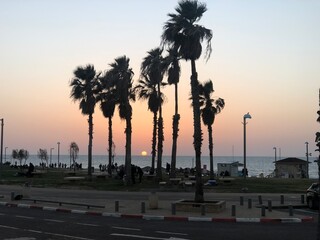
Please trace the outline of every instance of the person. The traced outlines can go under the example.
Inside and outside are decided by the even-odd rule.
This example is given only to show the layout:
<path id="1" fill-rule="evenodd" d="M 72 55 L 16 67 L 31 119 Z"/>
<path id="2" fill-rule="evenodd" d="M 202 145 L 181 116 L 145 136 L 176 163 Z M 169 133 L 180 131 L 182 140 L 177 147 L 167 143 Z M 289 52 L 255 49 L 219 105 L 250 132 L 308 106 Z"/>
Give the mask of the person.
<path id="1" fill-rule="evenodd" d="M 27 177 L 32 177 L 32 173 L 34 170 L 34 165 L 30 162 L 27 173 L 26 174 Z"/>
<path id="2" fill-rule="evenodd" d="M 166 172 L 169 173 L 170 171 L 170 167 L 171 167 L 169 163 L 167 161 L 166 166 Z"/>
<path id="3" fill-rule="evenodd" d="M 141 168 L 139 167 L 137 167 L 137 170 L 139 178 L 139 183 L 141 183 L 142 182 L 143 172 Z"/>

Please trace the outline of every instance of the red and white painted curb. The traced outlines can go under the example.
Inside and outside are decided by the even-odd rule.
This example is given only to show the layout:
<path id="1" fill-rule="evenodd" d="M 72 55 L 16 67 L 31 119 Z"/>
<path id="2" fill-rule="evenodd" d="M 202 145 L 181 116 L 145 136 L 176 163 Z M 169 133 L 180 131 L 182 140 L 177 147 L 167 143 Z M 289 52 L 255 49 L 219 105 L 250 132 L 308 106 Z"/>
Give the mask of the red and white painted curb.
<path id="1" fill-rule="evenodd" d="M 112 213 L 105 212 L 89 211 L 72 209 L 58 208 L 46 206 L 41 206 L 29 204 L 20 204 L 5 202 L 0 202 L 0 206 L 13 207 L 44 210 L 49 211 L 69 213 L 100 216 L 108 217 L 127 218 L 131 218 L 149 220 L 156 220 L 179 221 L 188 221 L 193 222 L 191 221 L 206 222 L 219 222 L 242 223 L 295 223 L 312 222 L 314 221 L 313 217 L 308 217 L 296 218 L 292 217 L 290 218 L 242 218 L 232 217 L 228 218 L 196 217 L 174 216 L 165 216 L 137 214 Z"/>

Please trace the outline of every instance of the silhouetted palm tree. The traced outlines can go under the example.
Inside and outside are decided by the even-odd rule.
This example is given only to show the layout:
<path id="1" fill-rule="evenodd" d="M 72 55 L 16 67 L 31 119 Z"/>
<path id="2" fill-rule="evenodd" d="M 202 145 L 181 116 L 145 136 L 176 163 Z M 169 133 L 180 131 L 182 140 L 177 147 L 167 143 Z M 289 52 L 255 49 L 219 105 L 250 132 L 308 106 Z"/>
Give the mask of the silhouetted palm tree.
<path id="1" fill-rule="evenodd" d="M 148 54 L 143 60 L 141 67 L 141 73 L 148 76 L 151 82 L 156 84 L 157 88 L 158 99 L 162 99 L 162 95 L 161 88 L 164 84 L 162 82 L 165 71 L 164 59 L 162 56 L 162 50 L 158 47 L 147 52 Z M 162 104 L 162 100 L 158 101 L 159 105 L 158 130 L 157 163 L 157 173 L 156 173 L 158 181 L 162 180 L 162 160 L 163 146 L 164 136 L 163 129 Z"/>
<path id="2" fill-rule="evenodd" d="M 200 85 L 200 105 L 202 106 L 201 110 L 201 114 L 203 123 L 207 126 L 208 132 L 209 151 L 210 161 L 210 179 L 214 179 L 213 158 L 213 134 L 212 125 L 214 124 L 215 118 L 216 115 L 221 112 L 225 105 L 224 99 L 219 98 L 216 100 L 213 99 L 211 95 L 214 91 L 213 86 L 213 84 L 211 80 L 210 80 Z"/>
<path id="3" fill-rule="evenodd" d="M 201 56 L 202 50 L 202 43 L 205 39 L 207 45 L 206 52 L 208 59 L 211 52 L 211 45 L 212 31 L 200 25 L 196 24 L 201 18 L 204 13 L 207 9 L 205 4 L 200 3 L 196 0 L 181 0 L 176 8 L 176 14 L 172 13 L 168 15 L 170 19 L 164 24 L 164 31 L 162 35 L 162 43 L 169 46 L 177 49 L 180 57 L 186 60 L 191 60 L 191 70 L 192 74 L 190 83 L 191 87 L 191 91 L 193 111 L 194 131 L 194 140 L 193 142 L 195 150 L 196 164 L 196 179 L 195 202 L 203 202 L 204 198 L 201 167 L 201 153 L 202 137 L 200 113 L 199 94 L 199 85 L 195 61 Z"/>
<path id="4" fill-rule="evenodd" d="M 113 63 L 110 64 L 111 68 L 106 74 L 106 78 L 107 76 L 114 85 L 116 90 L 115 92 L 116 96 L 116 103 L 118 106 L 119 114 L 120 118 L 126 120 L 126 127 L 125 132 L 126 136 L 125 155 L 125 181 L 127 185 L 132 185 L 131 160 L 131 151 L 132 129 L 132 122 L 131 124 L 132 116 L 132 107 L 129 100 L 135 100 L 134 90 L 132 86 L 132 79 L 134 74 L 132 70 L 129 66 L 130 59 L 125 56 L 123 56 L 115 59 Z"/>
<path id="5" fill-rule="evenodd" d="M 135 87 L 136 93 L 139 99 L 148 100 L 148 108 L 153 114 L 153 124 L 152 145 L 152 152 L 151 150 L 152 158 L 151 165 L 150 174 L 154 174 L 155 164 L 156 153 L 157 135 L 157 118 L 159 107 L 162 103 L 162 97 L 160 98 L 159 99 L 157 89 L 157 85 L 156 83 L 151 81 L 149 77 L 143 74 L 141 74 L 141 78 L 138 82 L 138 85 Z"/>
<path id="6" fill-rule="evenodd" d="M 104 117 L 108 119 L 108 169 L 107 169 L 110 176 L 112 173 L 112 169 L 111 167 L 113 159 L 114 154 L 113 151 L 113 141 L 112 120 L 114 114 L 116 103 L 116 89 L 114 84 L 111 79 L 107 78 L 107 72 L 104 76 L 99 79 L 99 95 L 98 93 L 97 99 L 100 103 L 100 109 L 101 109 L 104 116 Z"/>
<path id="7" fill-rule="evenodd" d="M 168 56 L 165 57 L 165 62 L 167 70 L 168 80 L 168 84 L 170 85 L 174 85 L 175 93 L 175 111 L 173 117 L 173 121 L 172 126 L 173 130 L 172 137 L 172 145 L 171 160 L 170 177 L 174 178 L 176 175 L 176 163 L 177 147 L 177 143 L 179 127 L 180 114 L 178 112 L 178 85 L 180 78 L 180 74 L 181 70 L 179 62 L 179 57 L 176 49 L 169 49 L 168 52 Z"/>
<path id="8" fill-rule="evenodd" d="M 91 176 L 92 172 L 92 150 L 93 128 L 93 117 L 96 101 L 95 95 L 97 91 L 98 77 L 95 70 L 93 65 L 88 65 L 85 67 L 77 67 L 74 73 L 74 77 L 69 85 L 72 87 L 71 94 L 71 98 L 75 101 L 80 101 L 79 107 L 83 115 L 88 115 L 89 133 L 88 157 L 88 175 Z"/>

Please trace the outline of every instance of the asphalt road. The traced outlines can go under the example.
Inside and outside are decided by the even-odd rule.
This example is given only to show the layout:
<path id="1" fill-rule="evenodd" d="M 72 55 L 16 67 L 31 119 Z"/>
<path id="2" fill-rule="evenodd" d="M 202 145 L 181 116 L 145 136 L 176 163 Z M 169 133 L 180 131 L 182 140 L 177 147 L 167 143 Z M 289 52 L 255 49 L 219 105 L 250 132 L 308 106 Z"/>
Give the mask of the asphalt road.
<path id="1" fill-rule="evenodd" d="M 104 239 L 119 240 L 150 239 L 158 240 L 175 239 L 185 240 L 183 239 L 202 240 L 215 239 L 232 240 L 236 239 L 243 240 L 257 239 L 262 240 L 302 240 L 312 240 L 316 239 L 316 235 L 317 223 L 273 223 L 269 224 L 265 223 L 225 223 L 203 222 L 158 221 L 154 220 L 150 221 L 138 219 L 117 218 L 85 215 L 57 212 L 43 211 L 36 209 L 12 208 L 0 206 L 0 239 L 39 240 L 37 239 L 78 240 Z"/>

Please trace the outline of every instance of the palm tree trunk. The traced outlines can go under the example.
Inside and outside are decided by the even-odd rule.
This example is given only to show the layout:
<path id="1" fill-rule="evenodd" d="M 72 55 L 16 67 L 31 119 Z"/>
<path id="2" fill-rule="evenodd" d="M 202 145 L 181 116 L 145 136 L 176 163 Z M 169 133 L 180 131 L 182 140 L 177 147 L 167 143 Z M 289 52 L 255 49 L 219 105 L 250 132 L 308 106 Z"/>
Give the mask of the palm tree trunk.
<path id="1" fill-rule="evenodd" d="M 88 122 L 89 126 L 89 137 L 88 154 L 88 174 L 91 178 L 92 172 L 92 148 L 93 132 L 93 118 L 92 114 L 89 114 Z"/>
<path id="2" fill-rule="evenodd" d="M 109 154 L 108 158 L 109 162 L 108 172 L 111 177 L 112 172 L 110 171 L 112 171 L 111 167 L 112 161 L 112 144 L 113 140 L 112 125 L 112 119 L 110 116 L 108 119 L 108 130 L 109 134 L 108 139 L 108 156 Z"/>
<path id="3" fill-rule="evenodd" d="M 195 149 L 196 167 L 196 174 L 195 197 L 195 202 L 203 202 L 204 200 L 204 196 L 202 179 L 201 160 L 201 152 L 202 138 L 201 123 L 200 114 L 199 91 L 199 84 L 198 82 L 196 69 L 195 62 L 194 60 L 191 60 L 191 67 L 192 71 L 191 80 L 191 90 L 192 98 L 194 129 L 194 134 L 193 136 L 194 140 L 193 144 Z"/>
<path id="4" fill-rule="evenodd" d="M 163 124 L 162 111 L 162 107 L 160 102 L 159 110 L 158 129 L 158 141 L 157 154 L 158 152 L 157 159 L 157 180 L 160 181 L 162 180 L 162 161 L 163 143 L 164 138 L 163 131 Z M 160 84 L 158 84 L 158 90 L 159 98 L 160 100 L 161 93 L 160 88 Z"/>
<path id="5" fill-rule="evenodd" d="M 125 168 L 126 176 L 125 180 L 127 185 L 132 185 L 132 181 L 131 162 L 131 138 L 132 130 L 131 119 L 132 117 L 130 112 L 126 118 L 126 128 L 125 132 L 126 136 L 126 143 L 125 150 L 126 148 L 125 164 Z"/>
<path id="6" fill-rule="evenodd" d="M 175 86 L 175 114 L 173 117 L 173 138 L 172 147 L 171 162 L 171 166 L 170 177 L 174 178 L 176 175 L 176 163 L 177 145 L 178 134 L 179 128 L 179 124 L 180 116 L 178 113 L 178 87 L 177 83 L 173 86 Z"/>
<path id="7" fill-rule="evenodd" d="M 208 131 L 209 145 L 209 149 L 210 165 L 210 179 L 214 179 L 214 173 L 213 156 L 213 140 L 212 129 L 212 125 L 208 125 Z"/>
<path id="8" fill-rule="evenodd" d="M 152 144 L 152 158 L 150 174 L 153 174 L 155 169 L 155 163 L 156 153 L 157 137 L 157 112 L 154 112 L 153 121 L 153 127 Z"/>

